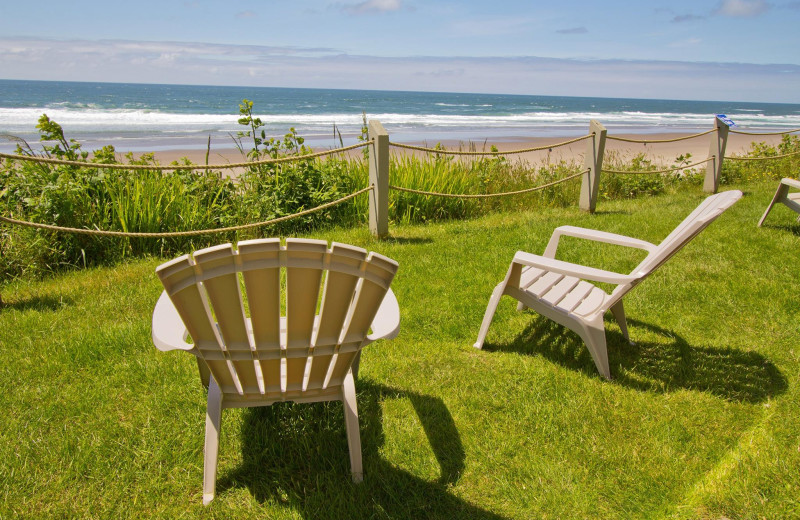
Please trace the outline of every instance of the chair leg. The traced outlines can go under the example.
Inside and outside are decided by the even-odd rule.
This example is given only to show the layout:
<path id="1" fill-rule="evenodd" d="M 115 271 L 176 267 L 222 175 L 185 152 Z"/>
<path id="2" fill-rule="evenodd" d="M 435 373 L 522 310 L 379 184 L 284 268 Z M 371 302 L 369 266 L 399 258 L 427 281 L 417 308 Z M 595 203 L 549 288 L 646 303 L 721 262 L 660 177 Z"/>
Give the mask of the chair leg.
<path id="1" fill-rule="evenodd" d="M 219 442 L 221 421 L 222 403 L 222 394 L 216 382 L 212 377 L 209 383 L 206 423 L 204 454 L 204 472 L 203 495 L 203 504 L 208 505 L 213 499 L 215 495 L 215 485 Z"/>
<path id="2" fill-rule="evenodd" d="M 345 422 L 351 466 L 352 478 L 353 482 L 357 483 L 363 481 L 362 456 L 358 415 L 354 379 L 352 371 L 349 371 L 344 380 L 342 388 L 342 399 L 345 418 Z"/>
<path id="3" fill-rule="evenodd" d="M 790 187 L 782 183 L 781 183 L 778 188 L 772 200 L 758 223 L 758 227 L 761 227 L 766 218 L 775 204 L 785 199 Z"/>
<path id="4" fill-rule="evenodd" d="M 634 344 L 630 339 L 628 330 L 627 325 L 625 313 L 622 300 L 621 300 L 611 307 L 612 314 L 617 322 L 625 339 L 632 345 Z"/>
<path id="5" fill-rule="evenodd" d="M 603 323 L 602 314 L 598 318 L 591 322 L 585 323 L 580 335 L 584 341 L 597 368 L 601 375 L 607 379 L 611 379 L 609 364 L 608 360 L 605 331 Z"/>
<path id="6" fill-rule="evenodd" d="M 497 285 L 493 291 L 486 309 L 477 340 L 473 346 L 478 349 L 481 349 L 497 308 L 499 301 L 503 294 L 505 287 L 505 282 L 502 282 Z"/>

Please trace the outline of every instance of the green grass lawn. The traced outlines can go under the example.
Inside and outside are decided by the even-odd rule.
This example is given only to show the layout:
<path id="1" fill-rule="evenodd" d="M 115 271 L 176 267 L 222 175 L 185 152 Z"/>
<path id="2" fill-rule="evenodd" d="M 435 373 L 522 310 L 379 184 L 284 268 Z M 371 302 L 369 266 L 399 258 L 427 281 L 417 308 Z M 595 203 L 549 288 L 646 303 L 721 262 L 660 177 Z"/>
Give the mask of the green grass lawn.
<path id="1" fill-rule="evenodd" d="M 593 216 L 573 208 L 497 214 L 473 220 L 391 228 L 391 240 L 374 241 L 365 229 L 325 231 L 314 236 L 355 244 L 397 259 L 401 266 L 393 286 L 401 306 L 402 328 L 398 339 L 376 343 L 364 351 L 357 385 L 365 475 L 363 484 L 351 483 L 341 404 L 335 403 L 224 411 L 216 498 L 208 509 L 201 505 L 205 397 L 192 355 L 158 352 L 150 341 L 150 317 L 161 288 L 154 272 L 158 259 L 64 274 L 41 282 L 16 281 L 2 287 L 0 394 L 0 518 L 522 518 L 800 518 L 800 227 L 786 207 L 777 207 L 761 230 L 755 226 L 778 183 L 745 185 L 745 197 L 624 300 L 635 347 L 626 343 L 610 316 L 606 323 L 613 381 L 602 380 L 578 336 L 529 311 L 518 313 L 510 298 L 503 299 L 482 352 L 472 348 L 492 287 L 502 279 L 515 250 L 541 253 L 554 227 L 565 224 L 596 228 L 658 242 L 704 198 L 698 191 L 627 201 L 601 202 Z M 560 258 L 618 270 L 632 269 L 642 252 L 563 239 Z"/>

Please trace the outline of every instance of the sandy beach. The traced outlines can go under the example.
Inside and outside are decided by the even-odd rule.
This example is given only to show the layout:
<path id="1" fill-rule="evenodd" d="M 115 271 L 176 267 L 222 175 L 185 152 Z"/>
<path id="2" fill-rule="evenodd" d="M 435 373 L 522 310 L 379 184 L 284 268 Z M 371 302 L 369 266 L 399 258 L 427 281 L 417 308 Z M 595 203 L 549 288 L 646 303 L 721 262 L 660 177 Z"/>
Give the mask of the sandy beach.
<path id="1" fill-rule="evenodd" d="M 517 161 L 525 161 L 532 165 L 576 161 L 582 161 L 586 150 L 586 140 L 560 146 L 556 146 L 575 137 L 527 137 L 521 136 L 494 140 L 488 138 L 484 141 L 461 142 L 443 140 L 442 145 L 451 150 L 489 150 L 493 144 L 502 152 L 513 152 L 518 150 L 553 145 L 550 149 L 509 154 L 507 159 Z M 607 160 L 615 156 L 625 159 L 630 158 L 642 153 L 656 165 L 671 166 L 679 155 L 691 154 L 690 162 L 700 161 L 708 157 L 712 134 L 673 142 L 640 144 L 608 139 L 606 143 L 606 156 Z M 782 140 L 780 135 L 755 136 L 731 133 L 728 137 L 726 155 L 741 154 L 749 150 L 752 142 L 765 142 L 775 146 Z M 197 164 L 206 164 L 206 150 L 188 149 L 157 151 L 155 155 L 160 164 L 166 164 L 184 157 Z M 208 163 L 213 165 L 238 163 L 246 160 L 236 148 L 222 148 L 216 149 L 212 147 L 208 157 Z M 608 134 L 616 137 L 650 141 L 669 140 L 693 134 L 660 133 L 650 134 Z M 389 148 L 392 154 L 417 154 L 422 153 L 394 146 Z M 432 147 L 437 143 L 427 142 L 410 142 L 405 144 Z M 315 147 L 314 152 L 323 151 L 325 147 Z M 354 155 L 360 153 L 359 149 L 347 153 Z M 119 158 L 123 160 L 124 151 L 120 151 Z"/>

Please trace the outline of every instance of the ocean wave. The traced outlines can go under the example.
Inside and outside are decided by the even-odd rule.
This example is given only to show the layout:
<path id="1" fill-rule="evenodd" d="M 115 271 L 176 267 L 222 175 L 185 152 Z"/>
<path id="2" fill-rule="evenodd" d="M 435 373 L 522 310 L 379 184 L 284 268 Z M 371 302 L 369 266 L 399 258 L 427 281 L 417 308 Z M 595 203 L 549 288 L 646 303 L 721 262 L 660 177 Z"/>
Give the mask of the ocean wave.
<path id="1" fill-rule="evenodd" d="M 518 114 L 439 114 L 381 113 L 367 114 L 368 119 L 378 119 L 388 128 L 431 130 L 439 128 L 444 130 L 486 128 L 524 129 L 534 132 L 540 127 L 574 129 L 587 129 L 590 120 L 597 119 L 610 129 L 644 128 L 661 131 L 711 128 L 715 114 L 627 111 L 608 112 L 592 111 L 530 111 Z M 67 104 L 56 104 L 47 108 L 0 108 L 0 133 L 34 134 L 38 118 L 44 113 L 63 126 L 68 136 L 75 132 L 105 132 L 114 134 L 139 133 L 163 133 L 232 132 L 243 129 L 238 123 L 239 114 L 197 114 L 175 113 L 136 109 L 115 109 L 107 110 L 90 107 L 77 109 Z M 358 129 L 362 124 L 362 112 L 346 113 L 304 114 L 257 114 L 270 132 L 283 132 L 294 126 L 300 133 L 329 131 L 335 123 L 341 130 Z M 740 126 L 764 129 L 800 128 L 800 114 L 772 115 L 746 110 L 737 110 L 726 114 Z"/>

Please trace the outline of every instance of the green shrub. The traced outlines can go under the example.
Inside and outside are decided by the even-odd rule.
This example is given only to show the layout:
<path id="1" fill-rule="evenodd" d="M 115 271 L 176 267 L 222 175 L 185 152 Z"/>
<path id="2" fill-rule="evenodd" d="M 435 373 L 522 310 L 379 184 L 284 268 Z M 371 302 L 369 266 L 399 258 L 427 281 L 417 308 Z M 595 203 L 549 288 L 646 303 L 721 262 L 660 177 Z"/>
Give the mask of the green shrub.
<path id="1" fill-rule="evenodd" d="M 723 162 L 720 182 L 724 184 L 748 182 L 755 182 L 763 180 L 775 180 L 786 177 L 797 177 L 800 166 L 800 154 L 783 157 L 778 156 L 789 154 L 797 154 L 800 150 L 800 136 L 787 134 L 783 136 L 777 147 L 763 142 L 752 142 L 750 150 L 741 156 L 733 155 L 733 157 L 752 158 L 777 157 L 773 159 L 752 161 L 730 159 Z"/>

